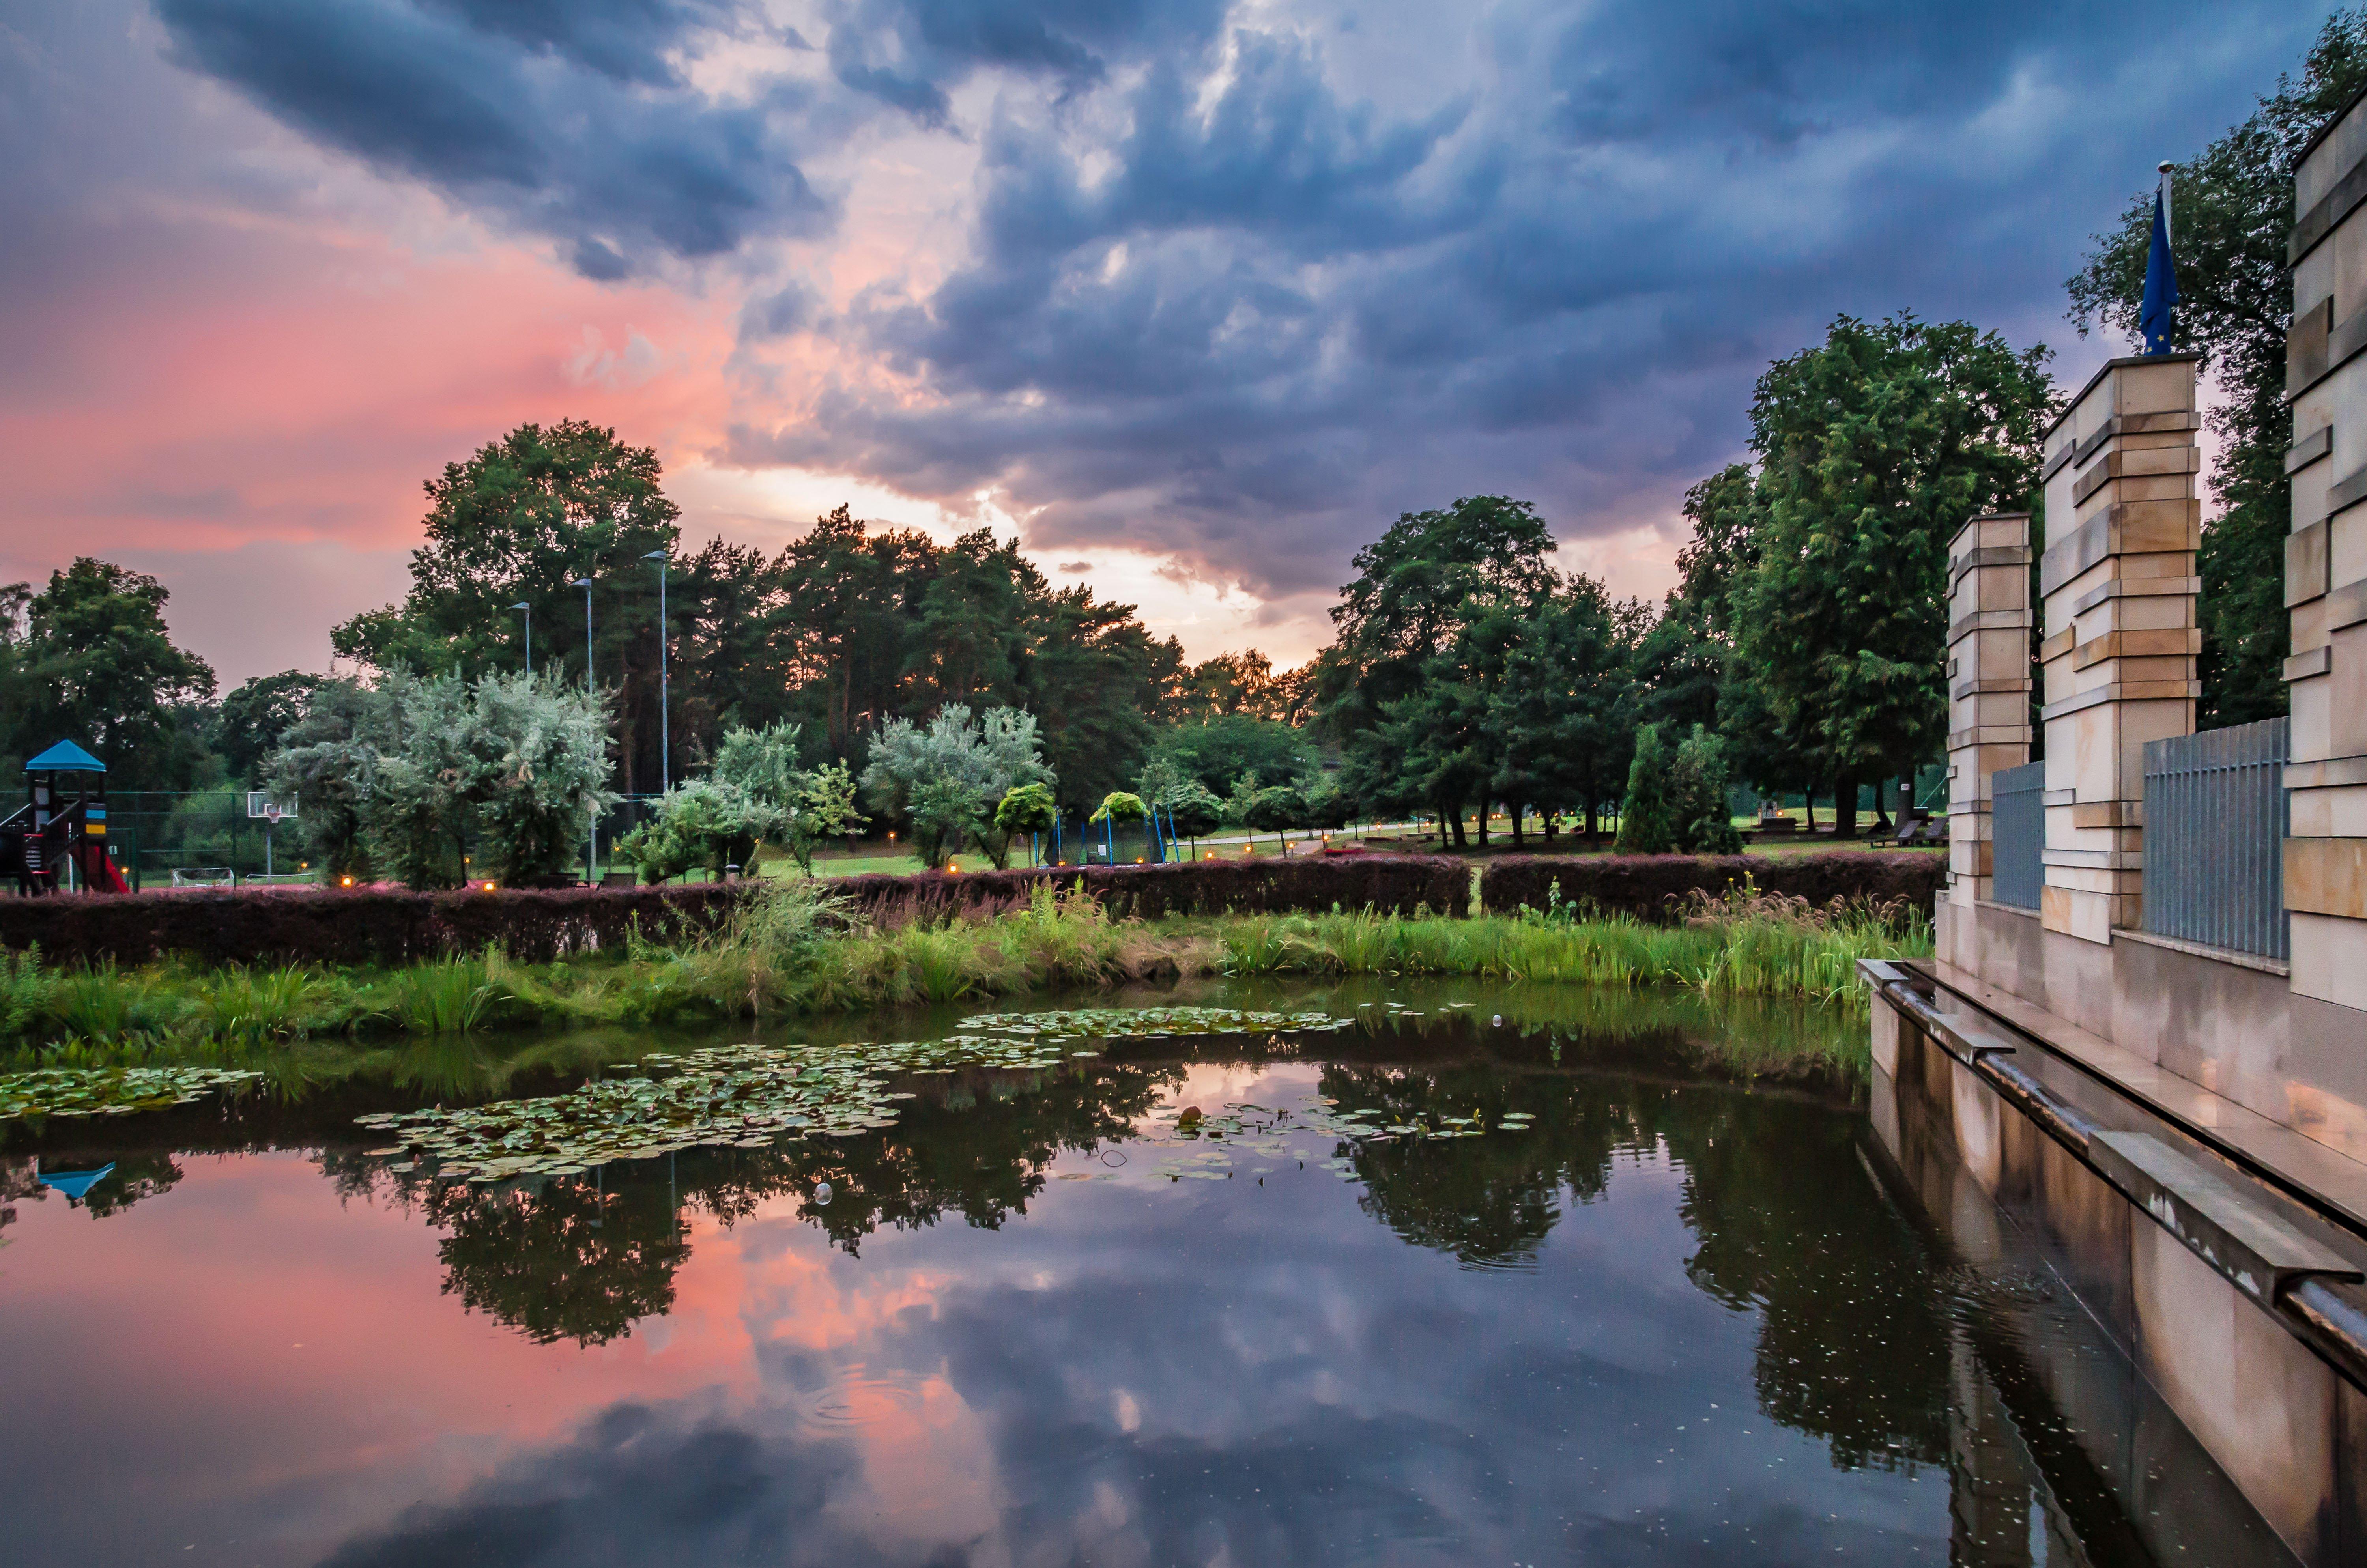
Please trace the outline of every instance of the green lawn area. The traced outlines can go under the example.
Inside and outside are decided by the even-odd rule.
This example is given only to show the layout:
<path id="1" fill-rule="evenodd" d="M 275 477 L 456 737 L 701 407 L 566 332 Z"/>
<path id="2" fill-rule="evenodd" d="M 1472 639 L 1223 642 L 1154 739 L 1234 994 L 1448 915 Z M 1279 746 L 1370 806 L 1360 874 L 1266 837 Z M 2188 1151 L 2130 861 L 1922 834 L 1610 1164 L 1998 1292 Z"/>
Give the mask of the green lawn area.
<path id="1" fill-rule="evenodd" d="M 1923 846 L 1903 851 L 1891 848 L 1886 836 L 1874 839 L 1872 813 L 1859 814 L 1859 839 L 1837 844 L 1831 834 L 1829 812 L 1820 816 L 1818 832 L 1761 839 L 1753 830 L 1755 819 L 1736 818 L 1744 830 L 1746 854 L 1778 856 L 1880 847 L 1886 852 L 1941 854 L 1945 846 Z M 914 875 L 923 869 L 918 856 L 903 844 L 880 842 L 833 851 L 816 856 L 816 875 L 833 878 L 862 874 Z M 1244 842 L 1244 829 L 1227 829 L 1198 845 L 1201 853 L 1227 859 L 1275 857 L 1278 847 L 1274 834 L 1264 834 Z M 1534 827 L 1516 847 L 1505 823 L 1491 822 L 1488 846 L 1444 851 L 1477 862 L 1513 853 L 1546 853 L 1546 843 Z M 1437 839 L 1399 828 L 1376 829 L 1363 840 L 1383 852 L 1442 853 Z M 1614 853 L 1607 832 L 1596 851 L 1583 848 L 1582 836 L 1557 833 L 1549 852 L 1572 855 Z M 767 852 L 762 873 L 770 877 L 796 876 L 796 863 L 783 852 Z M 965 870 L 986 870 L 990 863 L 975 848 L 955 858 L 955 865 Z M 1024 848 L 1012 857 L 1014 867 L 1027 864 Z M 1355 841 L 1353 830 L 1332 835 L 1342 841 Z M 705 873 L 692 873 L 687 881 L 706 881 Z M 1467 819 L 1466 833 L 1475 835 L 1476 823 Z M 1294 835 L 1295 851 L 1304 842 Z"/>

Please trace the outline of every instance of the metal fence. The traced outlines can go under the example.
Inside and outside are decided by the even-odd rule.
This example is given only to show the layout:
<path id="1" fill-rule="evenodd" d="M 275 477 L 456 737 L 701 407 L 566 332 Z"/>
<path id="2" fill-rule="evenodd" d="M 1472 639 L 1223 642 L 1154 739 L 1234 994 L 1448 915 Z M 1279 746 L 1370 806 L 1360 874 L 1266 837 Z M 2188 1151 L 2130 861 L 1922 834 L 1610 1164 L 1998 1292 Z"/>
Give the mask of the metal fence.
<path id="1" fill-rule="evenodd" d="M 248 815 L 247 794 L 242 791 L 164 792 L 117 790 L 109 795 L 110 839 L 117 862 L 134 888 L 174 886 L 178 881 L 286 882 L 310 880 L 316 873 L 301 820 L 289 819 L 272 824 Z M 603 816 L 597 829 L 598 871 L 609 870 L 614 841 L 650 818 L 657 795 L 625 795 Z"/>
<path id="2" fill-rule="evenodd" d="M 2044 881 L 2043 852 L 2044 842 L 2044 761 L 1996 771 L 1991 776 L 1993 852 L 1993 898 L 1997 903 L 2036 911 Z"/>
<path id="3" fill-rule="evenodd" d="M 2289 719 L 2278 718 L 2147 743 L 2145 750 L 2143 928 L 2149 933 L 2279 959 L 2289 957 L 2289 919 L 2283 907 L 2282 843 L 2289 832 L 2290 803 L 2282 777 L 2289 754 Z"/>

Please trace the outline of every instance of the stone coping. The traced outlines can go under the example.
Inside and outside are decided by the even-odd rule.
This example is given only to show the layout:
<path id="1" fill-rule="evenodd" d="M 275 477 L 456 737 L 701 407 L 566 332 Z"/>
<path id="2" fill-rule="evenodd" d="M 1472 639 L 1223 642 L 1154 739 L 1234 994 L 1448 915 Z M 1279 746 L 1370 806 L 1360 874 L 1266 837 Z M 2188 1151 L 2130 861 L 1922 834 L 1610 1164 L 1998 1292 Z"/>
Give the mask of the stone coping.
<path id="1" fill-rule="evenodd" d="M 2336 1214 L 2320 1193 L 2298 1194 L 2230 1151 L 2225 1130 L 2186 1124 L 2104 1069 L 2142 1061 L 2068 1025 L 2049 1032 L 2085 1035 L 2084 1042 L 2044 1039 L 1940 979 L 1937 961 L 1860 961 L 1859 972 L 1881 994 L 1874 1005 L 1894 1007 L 1931 1042 L 2044 1132 L 2363 1393 L 2367 1388 L 2367 1241 L 2358 1233 L 2356 1213 Z"/>
<path id="2" fill-rule="evenodd" d="M 2169 937 L 2131 928 L 2114 927 L 2111 932 L 2113 942 L 2127 941 L 2282 976 L 2290 976 L 2291 966 L 2287 961 L 2182 939 Z"/>
<path id="3" fill-rule="evenodd" d="M 1942 960 L 1906 960 L 1900 966 L 1921 972 L 1945 991 L 1998 1019 L 2102 1084 L 2169 1122 L 2185 1134 L 2271 1183 L 2361 1237 L 2367 1237 L 2367 1165 L 2174 1073 Z"/>

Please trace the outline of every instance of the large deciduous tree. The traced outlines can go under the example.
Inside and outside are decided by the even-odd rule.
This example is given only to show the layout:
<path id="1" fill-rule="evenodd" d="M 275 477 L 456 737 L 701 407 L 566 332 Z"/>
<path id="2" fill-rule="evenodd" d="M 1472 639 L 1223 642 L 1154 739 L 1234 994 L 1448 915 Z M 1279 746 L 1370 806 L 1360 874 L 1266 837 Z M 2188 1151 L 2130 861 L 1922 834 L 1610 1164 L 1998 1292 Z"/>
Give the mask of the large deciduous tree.
<path id="1" fill-rule="evenodd" d="M 173 642 L 163 614 L 170 593 L 155 578 L 90 558 L 78 558 L 35 595 L 25 583 L 9 586 L 0 614 L 11 633 L 0 656 L 6 666 L 6 749 L 21 759 L 60 739 L 73 739 L 96 753 L 108 766 L 113 787 L 185 789 L 206 763 L 197 728 L 217 685 L 210 666 Z"/>
<path id="2" fill-rule="evenodd" d="M 576 580 L 595 581 L 594 675 L 599 685 L 617 691 L 617 712 L 627 782 L 648 788 L 659 784 L 659 582 L 651 551 L 673 552 L 679 544 L 678 508 L 660 488 L 663 470 L 653 449 L 626 445 L 613 430 L 574 419 L 550 424 L 524 423 L 426 481 L 425 542 L 411 555 L 411 588 L 402 603 L 357 616 L 332 631 L 333 651 L 379 670 L 475 675 L 523 667 L 525 619 L 511 604 L 529 604 L 538 670 L 582 684 L 585 670 L 584 602 Z M 666 600 L 673 635 L 693 624 L 698 602 L 696 576 L 677 570 Z M 696 661 L 673 672 L 689 700 L 703 694 Z M 724 563 L 704 560 L 706 575 Z"/>
<path id="3" fill-rule="evenodd" d="M 1353 560 L 1358 573 L 1332 611 L 1337 640 L 1319 661 L 1318 694 L 1323 726 L 1347 746 L 1349 791 L 1366 806 L 1416 806 L 1437 812 L 1459 843 L 1463 808 L 1477 801 L 1485 835 L 1485 804 L 1499 763 L 1486 722 L 1491 694 L 1501 680 L 1507 621 L 1529 615 L 1556 592 L 1560 581 L 1546 558 L 1557 546 L 1531 503 L 1499 496 L 1464 498 L 1444 510 L 1406 514 Z"/>
<path id="4" fill-rule="evenodd" d="M 2292 413 L 2284 397 L 2285 340 L 2293 310 L 2286 243 L 2294 222 L 2294 181 L 2300 152 L 2367 85 L 2367 9 L 2350 8 L 2328 17 L 2296 76 L 2282 75 L 2251 115 L 2173 170 L 2174 243 L 2180 293 L 2173 348 L 2200 352 L 2222 395 L 2209 412 L 2221 446 L 2211 481 L 2219 513 L 2204 528 L 2199 562 L 2203 637 L 2201 721 L 2209 728 L 2282 715 L 2288 701 L 2281 667 L 2292 643 L 2282 596 L 2283 543 L 2291 526 L 2291 485 L 2282 460 L 2293 439 Z M 2153 192 L 2133 196 L 2116 229 L 2096 237 L 2079 272 L 2067 281 L 2072 318 L 2084 336 L 2092 325 L 2112 329 L 2135 342 L 2152 222 Z"/>
<path id="5" fill-rule="evenodd" d="M 2022 351 L 1966 322 L 1927 323 L 1903 313 L 1875 323 L 1840 316 L 1823 343 L 1772 365 L 1755 387 L 1751 444 L 1759 457 L 1757 553 L 1732 595 L 1734 644 L 1741 676 L 1759 686 L 1773 720 L 1830 777 L 1846 806 L 1862 780 L 1910 772 L 1940 753 L 1945 739 L 1945 556 L 1947 540 L 1966 518 L 1987 512 L 2032 510 L 2037 487 L 2040 433 L 2056 404 L 2044 346 Z M 1853 814 L 1842 810 L 1840 831 L 1853 832 Z"/>

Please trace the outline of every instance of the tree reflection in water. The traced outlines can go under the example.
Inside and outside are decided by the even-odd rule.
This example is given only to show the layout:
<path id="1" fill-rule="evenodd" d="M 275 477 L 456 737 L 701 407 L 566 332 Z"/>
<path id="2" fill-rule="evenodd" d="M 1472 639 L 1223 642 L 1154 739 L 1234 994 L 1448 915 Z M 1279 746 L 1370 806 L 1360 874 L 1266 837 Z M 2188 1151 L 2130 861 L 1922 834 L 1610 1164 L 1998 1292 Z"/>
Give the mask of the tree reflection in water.
<path id="1" fill-rule="evenodd" d="M 607 1343 L 674 1304 L 674 1275 L 689 1255 L 687 1213 L 703 1212 L 728 1225 L 751 1216 L 767 1200 L 802 1198 L 798 1213 L 852 1256 L 875 1230 L 923 1228 L 957 1214 L 975 1228 L 994 1229 L 1040 1193 L 1049 1164 L 1065 1149 L 1090 1153 L 1125 1138 L 1183 1074 L 1180 1064 L 1021 1073 L 978 1071 L 918 1078 L 897 1126 L 877 1136 L 793 1142 L 761 1149 L 702 1147 L 664 1158 L 613 1163 L 582 1178 L 549 1178 L 499 1184 L 429 1181 L 422 1172 L 394 1172 L 387 1160 L 347 1150 L 322 1154 L 323 1168 L 350 1195 L 382 1193 L 415 1208 L 447 1235 L 439 1249 L 448 1294 L 541 1342 Z M 811 1201 L 814 1184 L 827 1179 L 833 1191 L 827 1205 Z"/>

